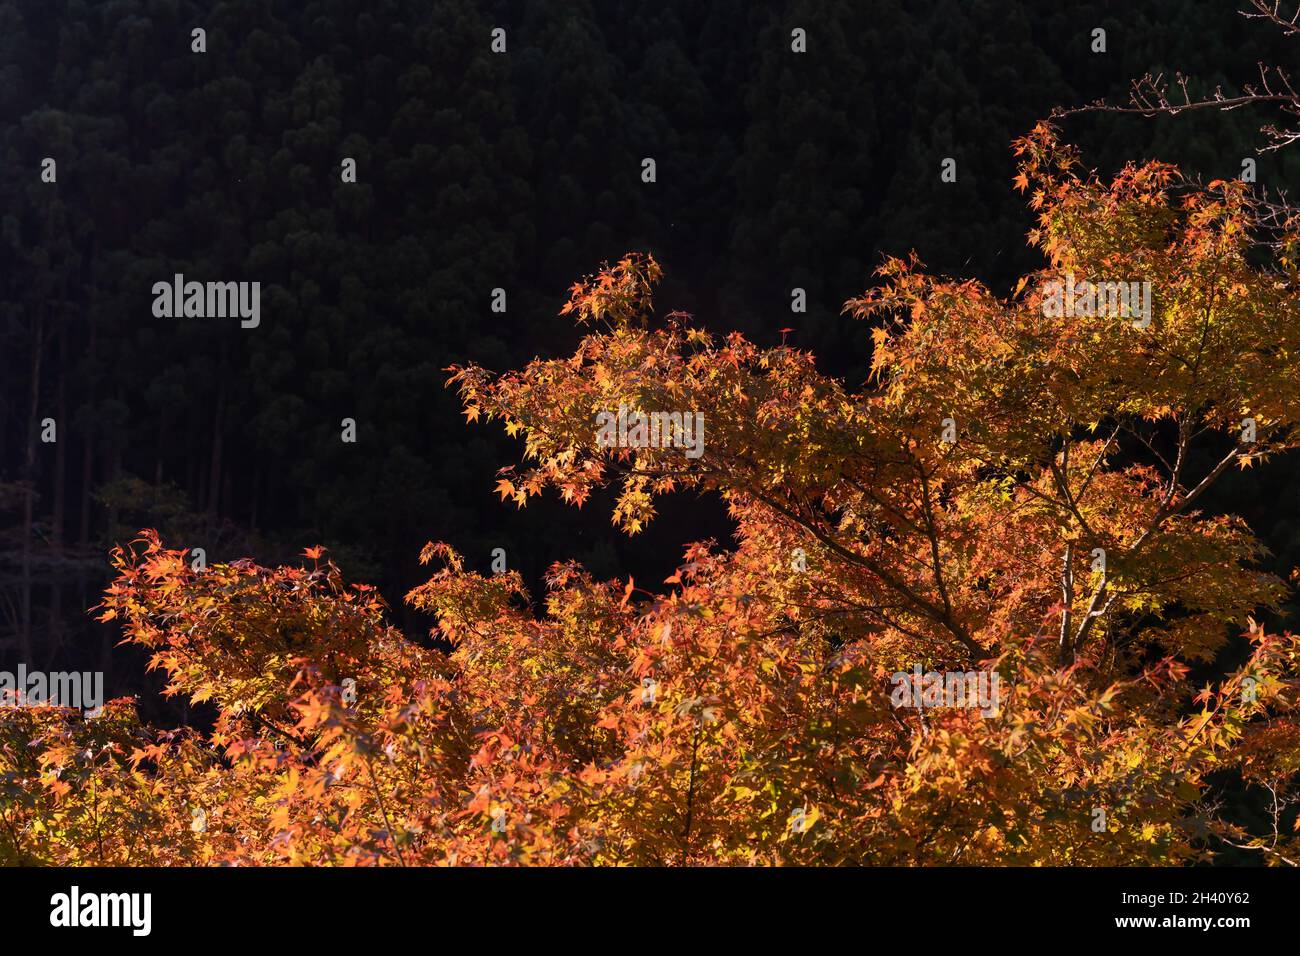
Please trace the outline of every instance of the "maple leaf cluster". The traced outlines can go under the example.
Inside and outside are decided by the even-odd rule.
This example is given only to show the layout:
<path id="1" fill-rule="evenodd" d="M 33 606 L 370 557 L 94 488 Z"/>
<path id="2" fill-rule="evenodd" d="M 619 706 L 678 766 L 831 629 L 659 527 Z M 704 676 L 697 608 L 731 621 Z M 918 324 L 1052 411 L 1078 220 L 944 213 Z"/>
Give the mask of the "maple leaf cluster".
<path id="1" fill-rule="evenodd" d="M 819 373 L 810 353 L 709 334 L 680 312 L 656 317 L 651 296 L 661 272 L 652 257 L 633 254 L 573 288 L 565 313 L 592 327 L 573 355 L 498 376 L 476 366 L 450 369 L 469 419 L 497 420 L 523 441 L 523 464 L 502 472 L 498 493 L 520 505 L 551 487 L 577 506 L 610 482 L 620 486 L 612 520 L 630 534 L 652 521 L 657 496 L 686 490 L 720 496 L 736 525 L 734 547 L 695 543 L 662 589 L 598 580 L 571 562 L 552 567 L 538 606 L 517 573 L 475 574 L 449 545 L 427 546 L 431 577 L 406 599 L 437 620 L 432 650 L 398 632 L 374 589 L 348 584 L 319 548 L 304 553 L 311 566 L 266 568 L 244 561 L 197 570 L 150 531 L 111 555 L 117 574 L 101 608 L 167 677 L 166 692 L 217 708 L 212 730 L 156 731 L 141 725 L 131 700 L 111 701 L 96 720 L 52 707 L 0 712 L 0 861 L 70 864 L 606 865 L 789 864 L 1112 864 L 1193 862 L 1235 845 L 1275 863 L 1300 860 L 1293 820 L 1300 760 L 1300 640 L 1257 623 L 1290 589 L 1258 566 L 1263 548 L 1240 518 L 1206 513 L 1201 498 L 1222 474 L 1296 447 L 1300 390 L 1300 285 L 1286 255 L 1261 266 L 1251 235 L 1252 197 L 1239 182 L 1195 187 L 1165 164 L 1132 165 L 1108 183 L 1079 171 L 1076 155 L 1043 125 L 1016 145 L 1038 224 L 1030 238 L 1049 263 L 1003 299 L 977 283 L 929 276 L 915 259 L 886 261 L 877 286 L 845 309 L 875 322 L 874 379 L 858 391 Z M 597 440 L 595 416 L 616 407 L 705 412 L 708 439 L 698 460 L 673 447 L 612 447 Z M 1151 282 L 1154 320 L 1144 328 L 1111 314 L 1067 315 L 1043 308 L 1045 283 L 1064 275 Z M 913 670 L 997 673 L 997 708 L 895 706 L 892 675 Z M 1272 794 L 1273 832 L 1249 833 L 1222 813 L 1213 783 L 1225 773 Z M 1229 659 L 1241 662 L 1205 685 L 1191 680 L 1192 667 Z"/>

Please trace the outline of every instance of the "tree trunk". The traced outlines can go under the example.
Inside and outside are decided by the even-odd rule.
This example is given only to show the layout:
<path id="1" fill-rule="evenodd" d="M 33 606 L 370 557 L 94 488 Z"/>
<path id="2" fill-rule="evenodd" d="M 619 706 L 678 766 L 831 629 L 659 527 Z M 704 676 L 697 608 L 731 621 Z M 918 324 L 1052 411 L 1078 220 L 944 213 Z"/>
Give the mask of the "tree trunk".
<path id="1" fill-rule="evenodd" d="M 59 433 L 55 451 L 55 467 L 53 497 L 52 544 L 55 550 L 61 551 L 64 543 L 66 474 L 67 465 L 66 442 L 68 435 L 67 425 L 68 421 L 66 396 L 67 338 L 66 328 L 61 328 L 59 334 L 59 368 L 57 390 L 56 421 Z"/>
<path id="2" fill-rule="evenodd" d="M 28 415 L 28 431 L 24 464 L 24 498 L 21 537 L 21 574 L 19 646 L 24 661 L 34 664 L 31 627 L 32 609 L 32 557 L 34 510 L 36 491 L 36 452 L 37 436 L 40 425 L 38 418 L 39 408 L 44 327 L 44 311 L 38 308 L 33 337 Z"/>
<path id="3" fill-rule="evenodd" d="M 217 517 L 221 494 L 222 482 L 223 422 L 226 400 L 226 388 L 223 377 L 217 401 L 211 450 L 210 469 L 207 486 L 208 494 L 207 510 L 212 517 Z"/>

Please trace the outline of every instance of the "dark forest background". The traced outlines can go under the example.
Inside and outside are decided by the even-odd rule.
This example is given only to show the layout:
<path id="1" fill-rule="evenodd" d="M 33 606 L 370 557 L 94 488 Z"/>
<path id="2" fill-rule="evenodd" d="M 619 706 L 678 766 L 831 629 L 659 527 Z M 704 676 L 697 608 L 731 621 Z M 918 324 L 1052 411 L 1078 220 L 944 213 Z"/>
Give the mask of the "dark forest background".
<path id="1" fill-rule="evenodd" d="M 0 20 L 0 666 L 104 670 L 109 694 L 140 693 L 157 716 L 178 716 L 154 697 L 158 682 L 87 613 L 108 579 L 106 549 L 151 525 L 173 546 L 203 547 L 210 562 L 249 555 L 264 563 L 290 562 L 307 545 L 324 544 L 349 577 L 378 584 L 409 635 L 428 628 L 400 599 L 423 576 L 416 557 L 425 540 L 448 540 L 485 572 L 497 547 L 534 585 L 550 562 L 576 557 L 601 576 L 630 575 L 651 588 L 676 566 L 685 542 L 729 533 L 717 500 L 675 499 L 646 533 L 629 540 L 612 530 L 605 501 L 577 510 L 549 501 L 520 512 L 493 494 L 493 473 L 520 453 L 498 427 L 465 426 L 443 368 L 472 361 L 500 370 L 572 351 L 580 333 L 557 313 L 571 283 L 631 249 L 654 252 L 667 272 L 658 305 L 688 311 L 713 330 L 738 329 L 765 345 L 786 338 L 857 387 L 870 367 L 870 329 L 839 314 L 842 301 L 866 288 L 882 256 L 915 250 L 937 272 L 979 278 L 1003 293 L 1041 261 L 1023 243 L 1032 216 L 1014 189 L 1011 142 L 1056 106 L 1125 99 L 1129 81 L 1149 70 L 1194 74 L 1201 90 L 1252 79 L 1257 59 L 1288 66 L 1294 54 L 1278 31 L 1240 18 L 1232 1 L 1126 0 L 1115 2 L 824 0 L 763 5 L 736 0 L 634 0 L 478 3 L 443 0 L 226 0 L 206 5 L 174 0 L 3 0 Z M 1110 172 L 1129 160 L 1160 157 L 1211 177 L 1233 177 L 1261 143 L 1260 116 L 1241 111 L 1160 119 L 1094 114 L 1064 123 L 1088 164 Z M 1271 549 L 1275 571 L 1300 565 L 1300 462 L 1292 458 L 1227 479 L 1209 506 L 1243 512 Z M 202 281 L 261 281 L 262 325 L 245 331 L 236 319 L 155 319 L 151 286 L 177 273 Z M 1300 150 L 1258 155 L 1259 181 L 1275 189 L 1299 180 Z M 791 288 L 807 289 L 807 314 L 791 314 Z M 357 159 L 358 184 L 340 182 L 342 158 Z M 57 159 L 58 184 L 40 182 L 41 160 Z M 492 28 L 507 29 L 507 54 L 489 51 Z M 807 30 L 808 53 L 790 52 L 792 28 Z M 192 28 L 207 30 L 207 53 L 190 52 Z M 940 182 L 943 158 L 957 159 L 958 182 Z M 357 443 L 340 441 L 342 418 L 357 420 Z M 658 182 L 641 182 L 642 158 L 656 159 Z M 45 417 L 57 421 L 57 443 L 38 440 Z M 1107 53 L 1091 52 L 1093 28 L 1107 30 Z M 491 311 L 495 287 L 507 290 L 507 312 Z"/>

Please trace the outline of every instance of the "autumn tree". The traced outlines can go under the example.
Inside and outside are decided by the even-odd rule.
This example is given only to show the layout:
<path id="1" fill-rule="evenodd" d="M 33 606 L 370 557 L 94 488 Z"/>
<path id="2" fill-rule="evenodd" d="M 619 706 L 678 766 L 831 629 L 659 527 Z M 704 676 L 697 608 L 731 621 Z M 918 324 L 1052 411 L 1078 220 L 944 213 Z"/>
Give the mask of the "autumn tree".
<path id="1" fill-rule="evenodd" d="M 589 330 L 573 355 L 498 376 L 474 365 L 451 371 L 468 419 L 498 421 L 523 443 L 523 463 L 501 473 L 498 492 L 519 505 L 552 489 L 578 507 L 614 483 L 614 523 L 633 535 L 654 518 L 656 499 L 679 491 L 720 497 L 735 523 L 735 543 L 696 542 L 662 587 L 596 579 L 572 562 L 554 566 L 536 608 L 517 572 L 478 575 L 446 544 L 424 549 L 433 574 L 407 601 L 435 616 L 438 648 L 421 647 L 393 628 L 373 590 L 347 584 L 318 548 L 307 551 L 311 567 L 266 569 L 245 561 L 199 569 L 150 533 L 113 555 L 118 574 L 102 608 L 168 677 L 168 692 L 217 706 L 215 729 L 152 734 L 118 701 L 96 722 L 57 709 L 8 711 L 0 721 L 2 859 L 51 862 L 202 862 L 382 864 L 812 864 L 1181 863 L 1238 845 L 1273 863 L 1300 861 L 1292 824 L 1300 733 L 1293 704 L 1300 643 L 1261 624 L 1289 587 L 1256 566 L 1262 548 L 1241 520 L 1204 511 L 1205 494 L 1228 469 L 1258 466 L 1296 445 L 1300 297 L 1290 251 L 1261 263 L 1250 228 L 1254 199 L 1240 182 L 1194 187 L 1167 164 L 1130 165 L 1109 183 L 1081 171 L 1075 154 L 1043 125 L 1016 145 L 1038 224 L 1029 240 L 1047 262 L 1003 299 L 977 283 L 928 275 L 916 258 L 886 261 L 878 285 L 844 309 L 874 324 L 873 383 L 858 391 L 820 373 L 811 353 L 710 334 L 682 313 L 655 314 L 659 264 L 634 254 L 573 287 L 565 312 Z M 914 670 L 997 675 L 996 707 L 899 706 L 897 676 Z M 698 457 L 669 442 L 603 440 L 597 417 L 618 409 L 704 416 Z M 1235 771 L 1276 794 L 1275 828 L 1252 834 L 1219 812 L 1212 774 Z M 1243 662 L 1207 685 L 1192 679 L 1193 668 L 1235 652 Z M 1108 298 L 1095 292 L 1122 280 L 1150 298 Z"/>

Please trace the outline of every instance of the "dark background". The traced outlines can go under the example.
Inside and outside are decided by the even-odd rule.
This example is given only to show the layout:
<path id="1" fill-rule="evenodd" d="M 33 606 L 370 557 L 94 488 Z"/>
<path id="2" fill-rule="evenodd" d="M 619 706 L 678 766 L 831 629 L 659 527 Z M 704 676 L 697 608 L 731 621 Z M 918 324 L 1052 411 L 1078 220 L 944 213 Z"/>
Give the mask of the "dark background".
<path id="1" fill-rule="evenodd" d="M 423 635 L 429 623 L 402 606 L 401 594 L 424 578 L 416 557 L 425 540 L 448 540 L 485 572 L 498 546 L 534 586 L 550 562 L 576 557 L 602 576 L 631 574 L 652 588 L 676 566 L 685 542 L 729 533 L 717 499 L 674 498 L 647 532 L 628 540 L 610 528 L 608 498 L 578 511 L 548 499 L 520 512 L 493 493 L 495 469 L 518 459 L 519 445 L 494 426 L 465 426 L 443 368 L 473 361 L 501 371 L 572 351 L 580 333 L 557 313 L 570 283 L 629 250 L 653 251 L 667 270 L 658 305 L 687 310 L 715 331 L 738 329 L 765 345 L 787 338 L 856 388 L 870 365 L 869 328 L 838 313 L 843 300 L 864 290 L 883 255 L 917 250 L 933 271 L 979 278 L 1003 293 L 1042 260 L 1023 243 L 1032 216 L 1014 189 L 1011 143 L 1055 106 L 1124 98 L 1129 81 L 1149 70 L 1185 70 L 1204 88 L 1252 79 L 1257 59 L 1291 66 L 1295 42 L 1238 15 L 1230 2 L 902 2 L 633 0 L 478 3 L 418 0 L 180 2 L 176 0 L 3 0 L 0 12 L 0 667 L 105 670 L 108 694 L 143 693 L 146 712 L 170 721 L 190 716 L 156 700 L 157 678 L 86 613 L 107 581 L 106 548 L 152 525 L 174 546 L 203 547 L 209 560 L 291 561 L 306 545 L 324 544 L 349 577 L 379 584 L 408 635 Z M 1064 131 L 1103 172 L 1144 157 L 1174 161 L 1209 177 L 1235 177 L 1262 140 L 1259 115 L 1241 111 L 1155 120 L 1107 115 L 1068 120 Z M 1300 462 L 1290 459 L 1226 479 L 1209 506 L 1243 512 L 1272 550 L 1275 571 L 1300 565 Z M 193 281 L 261 281 L 262 326 L 241 330 L 238 319 L 155 319 L 151 286 L 180 272 Z M 1258 156 L 1260 183 L 1284 188 L 1300 171 L 1300 150 Z M 790 288 L 807 289 L 808 314 L 790 313 Z M 341 158 L 357 159 L 358 184 L 340 183 Z M 44 156 L 58 160 L 57 185 L 39 181 Z M 506 28 L 508 53 L 490 53 L 490 31 Z M 358 443 L 340 442 L 342 418 L 357 419 Z M 641 183 L 641 158 L 656 158 L 658 182 Z M 792 28 L 807 30 L 808 53 L 790 52 Z M 958 182 L 940 182 L 942 158 L 957 159 Z M 190 52 L 192 28 L 207 29 L 207 53 Z M 57 420 L 57 443 L 37 439 L 44 417 Z M 507 290 L 507 313 L 490 311 L 493 287 Z M 1107 53 L 1091 52 L 1092 28 L 1107 30 Z"/>

